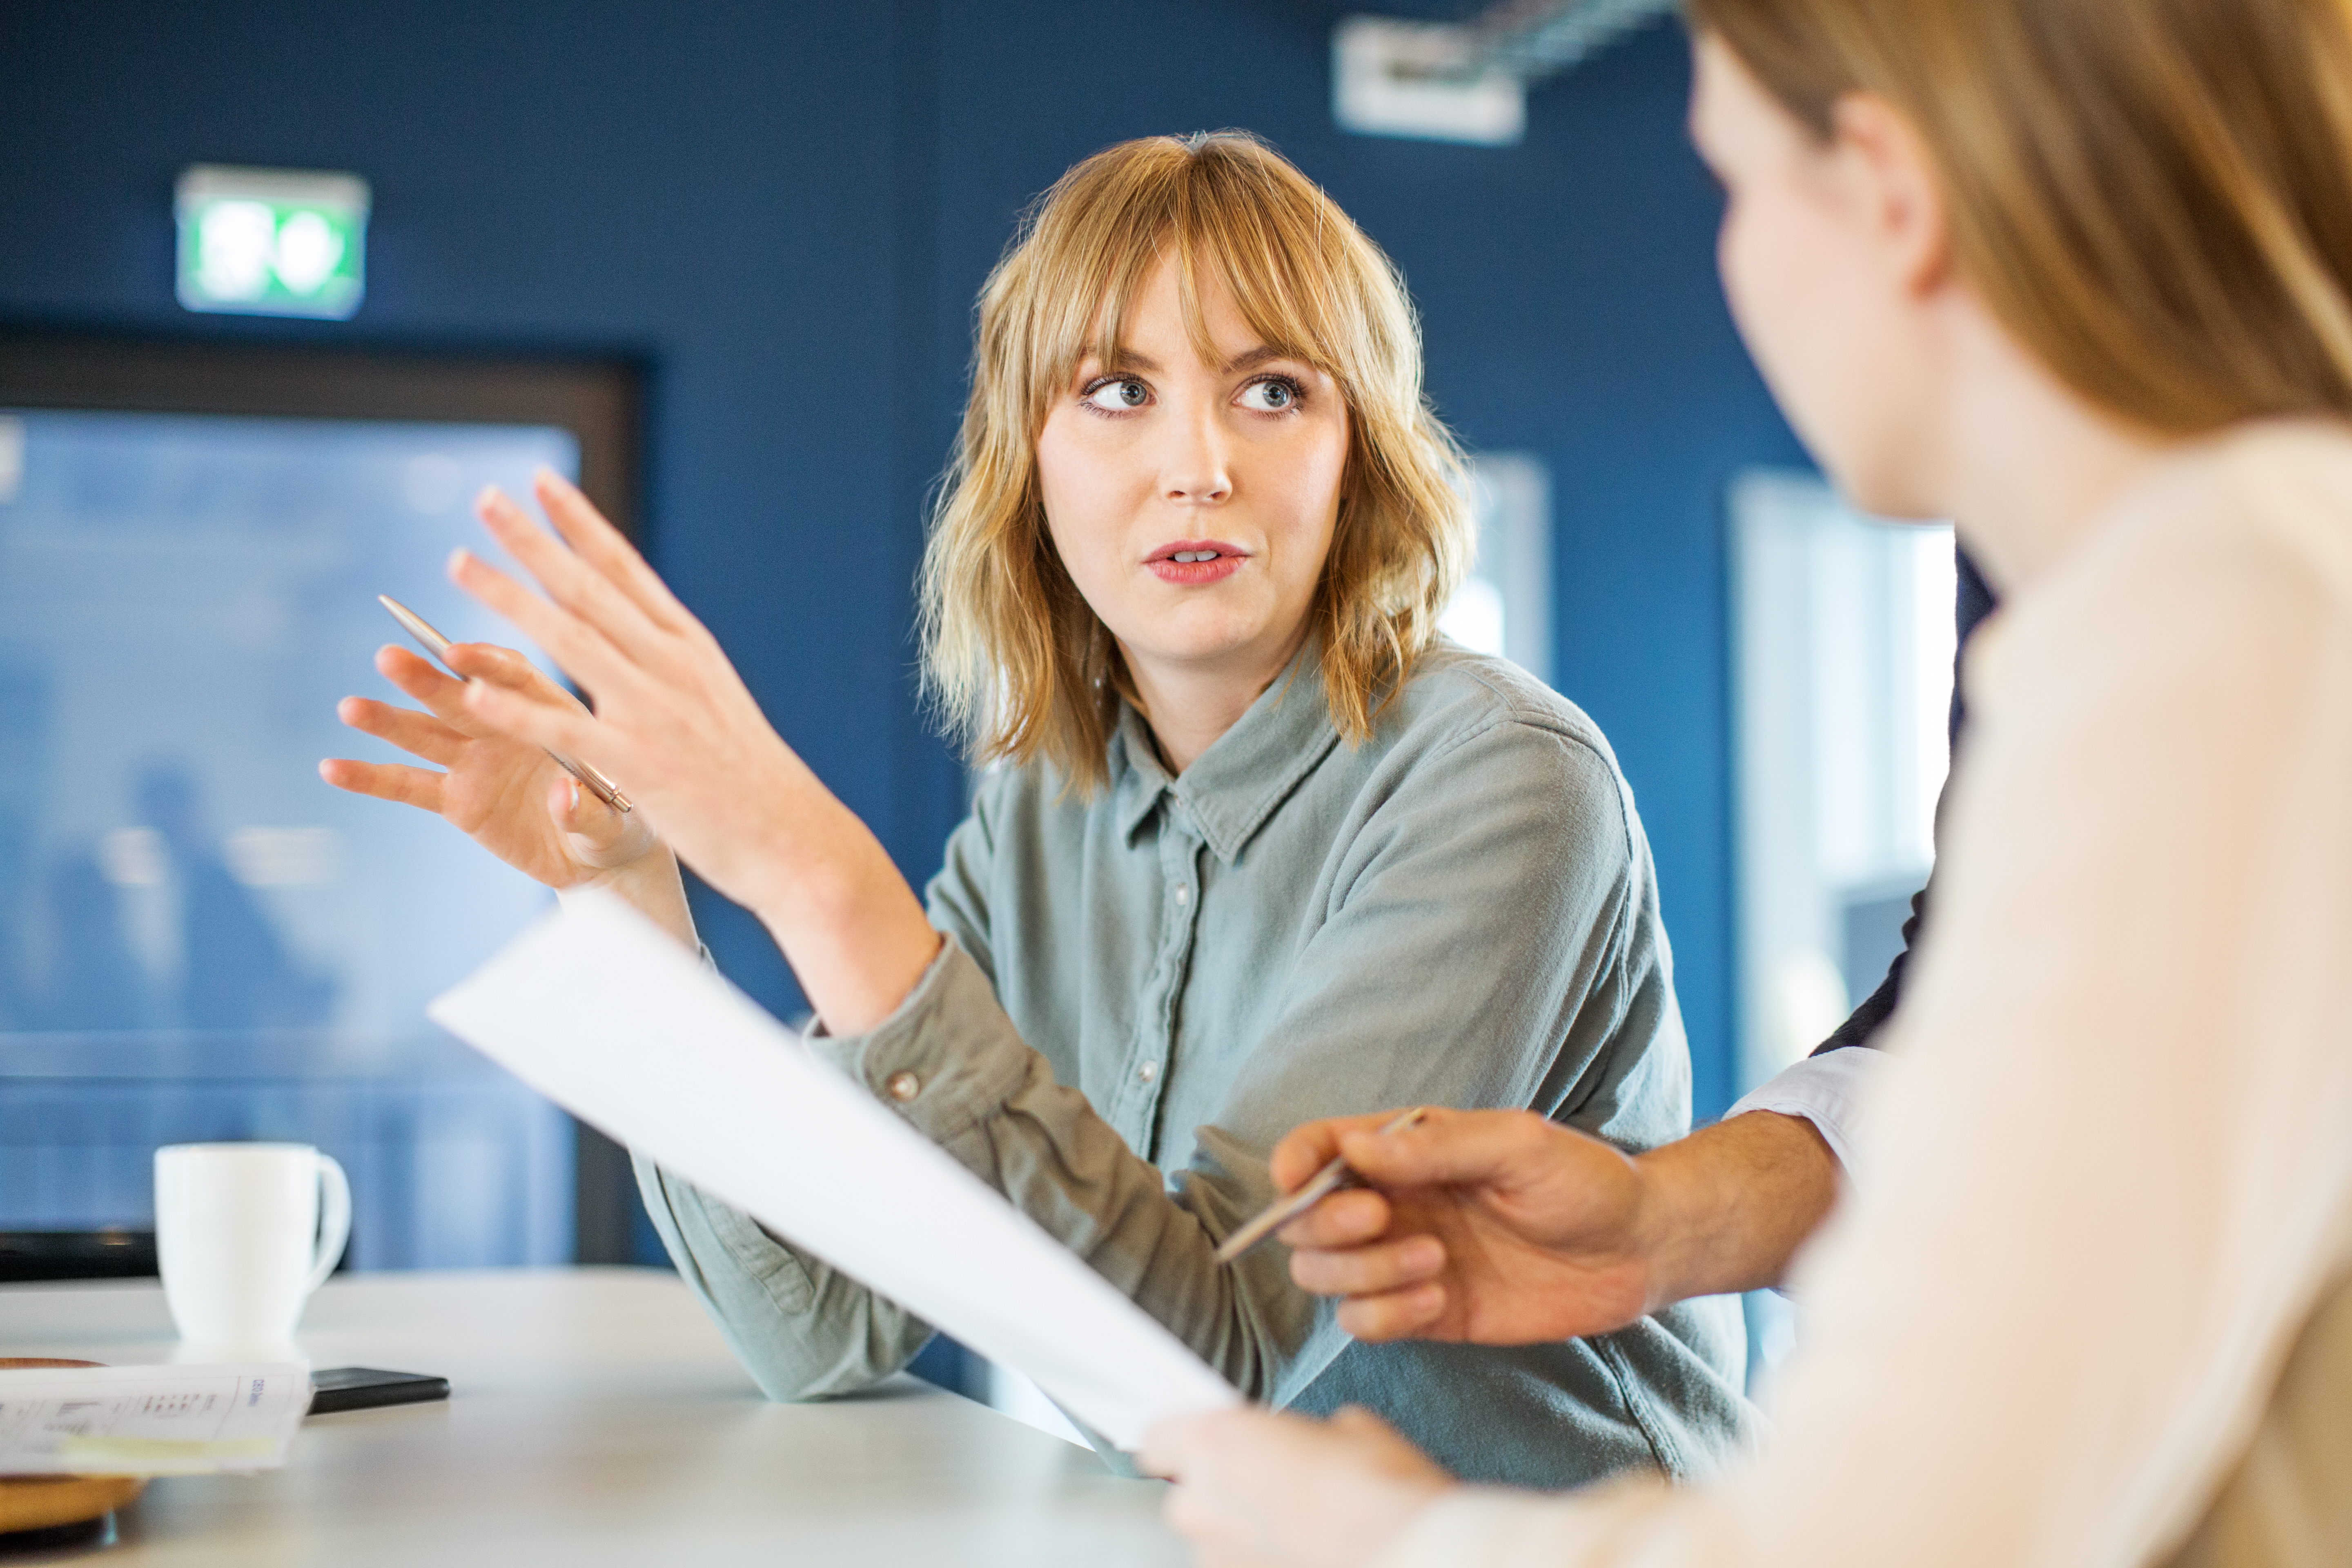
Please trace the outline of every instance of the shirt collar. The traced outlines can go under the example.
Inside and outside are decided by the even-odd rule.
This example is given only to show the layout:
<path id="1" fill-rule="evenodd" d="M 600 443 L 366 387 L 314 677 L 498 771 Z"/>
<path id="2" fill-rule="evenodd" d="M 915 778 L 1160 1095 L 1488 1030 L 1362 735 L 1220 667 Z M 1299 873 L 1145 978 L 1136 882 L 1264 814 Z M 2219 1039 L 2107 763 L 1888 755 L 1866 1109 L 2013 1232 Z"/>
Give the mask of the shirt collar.
<path id="1" fill-rule="evenodd" d="M 1131 705 L 1122 702 L 1113 753 L 1115 821 L 1129 844 L 1165 793 L 1181 801 L 1213 852 L 1229 865 L 1296 787 L 1327 755 L 1339 736 L 1329 717 L 1316 647 L 1311 638 L 1283 673 L 1219 739 L 1180 776 L 1171 778 L 1160 761 L 1148 724 Z"/>

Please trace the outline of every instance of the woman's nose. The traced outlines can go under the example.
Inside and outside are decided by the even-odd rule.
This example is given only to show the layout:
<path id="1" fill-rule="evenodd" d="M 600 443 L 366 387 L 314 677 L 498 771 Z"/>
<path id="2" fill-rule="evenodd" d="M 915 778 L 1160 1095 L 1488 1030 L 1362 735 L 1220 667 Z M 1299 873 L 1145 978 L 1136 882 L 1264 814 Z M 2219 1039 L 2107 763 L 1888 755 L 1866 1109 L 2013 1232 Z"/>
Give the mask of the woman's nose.
<path id="1" fill-rule="evenodd" d="M 1215 504 L 1229 499 L 1233 488 L 1220 432 L 1213 415 L 1169 422 L 1171 426 L 1170 446 L 1162 455 L 1162 485 L 1164 500 L 1183 504 Z"/>

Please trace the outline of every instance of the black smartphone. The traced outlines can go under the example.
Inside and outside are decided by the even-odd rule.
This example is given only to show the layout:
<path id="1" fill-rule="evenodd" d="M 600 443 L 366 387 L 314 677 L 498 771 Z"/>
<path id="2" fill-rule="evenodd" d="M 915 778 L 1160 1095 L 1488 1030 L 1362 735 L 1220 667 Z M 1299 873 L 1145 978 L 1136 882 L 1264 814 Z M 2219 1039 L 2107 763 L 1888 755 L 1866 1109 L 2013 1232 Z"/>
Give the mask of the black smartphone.
<path id="1" fill-rule="evenodd" d="M 437 1401 L 447 1398 L 451 1387 L 445 1377 L 359 1367 L 314 1370 L 311 1379 L 315 1392 L 307 1414 L 317 1415 L 404 1404 Z"/>

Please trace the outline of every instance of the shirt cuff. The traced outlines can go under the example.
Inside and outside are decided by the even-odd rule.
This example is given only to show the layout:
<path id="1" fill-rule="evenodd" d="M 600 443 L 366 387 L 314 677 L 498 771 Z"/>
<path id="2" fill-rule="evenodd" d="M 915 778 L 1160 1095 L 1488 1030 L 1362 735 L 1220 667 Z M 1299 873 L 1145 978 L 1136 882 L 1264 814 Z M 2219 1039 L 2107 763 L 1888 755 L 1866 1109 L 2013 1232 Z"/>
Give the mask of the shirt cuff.
<path id="1" fill-rule="evenodd" d="M 891 1016 L 863 1035 L 832 1036 L 814 1024 L 804 1037 L 809 1047 L 870 1090 L 883 1104 L 898 1110 L 935 1142 L 948 1145 L 1002 1107 L 1026 1082 L 1032 1054 L 1005 1015 L 985 973 L 950 937 Z"/>
<path id="2" fill-rule="evenodd" d="M 1885 1053 L 1869 1047 L 1847 1047 L 1803 1058 L 1741 1099 L 1726 1113 L 1725 1121 L 1751 1111 L 1769 1111 L 1811 1122 L 1849 1175 L 1853 1169 L 1852 1149 L 1860 1126 L 1859 1098 L 1882 1068 Z"/>

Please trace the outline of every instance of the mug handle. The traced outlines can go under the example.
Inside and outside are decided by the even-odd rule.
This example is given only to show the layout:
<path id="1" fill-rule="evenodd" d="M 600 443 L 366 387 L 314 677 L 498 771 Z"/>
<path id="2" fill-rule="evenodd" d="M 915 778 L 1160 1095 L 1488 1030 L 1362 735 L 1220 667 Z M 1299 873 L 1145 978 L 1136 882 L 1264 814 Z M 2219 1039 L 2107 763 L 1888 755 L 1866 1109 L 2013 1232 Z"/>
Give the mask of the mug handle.
<path id="1" fill-rule="evenodd" d="M 330 1277 L 341 1257 L 348 1241 L 352 1216 L 351 1192 L 345 1171 L 334 1158 L 321 1152 L 318 1155 L 321 1197 L 320 1234 L 313 1268 L 302 1289 L 306 1298 Z"/>

